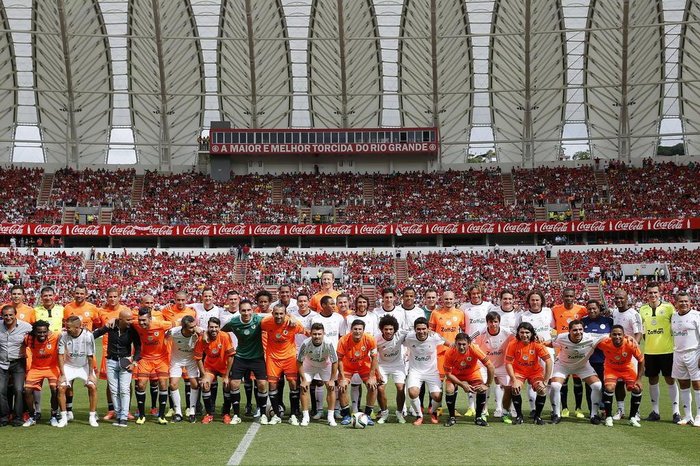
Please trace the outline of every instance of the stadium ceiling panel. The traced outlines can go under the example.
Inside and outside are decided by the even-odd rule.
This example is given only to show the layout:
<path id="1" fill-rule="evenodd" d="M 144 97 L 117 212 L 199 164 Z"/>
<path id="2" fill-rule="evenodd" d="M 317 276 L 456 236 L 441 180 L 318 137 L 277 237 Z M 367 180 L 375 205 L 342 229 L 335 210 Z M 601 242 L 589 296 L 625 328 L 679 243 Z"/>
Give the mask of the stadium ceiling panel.
<path id="1" fill-rule="evenodd" d="M 223 0 L 220 36 L 226 39 L 220 42 L 218 58 L 220 97 L 221 106 L 225 119 L 231 122 L 234 127 L 245 128 L 284 128 L 290 126 L 292 84 L 291 79 L 291 67 L 283 8 L 279 0 Z"/>
<path id="2" fill-rule="evenodd" d="M 0 5 L 0 23 L 5 31 L 9 32 L 0 33 L 0 101 L 2 104 L 0 107 L 0 142 L 0 163 L 5 164 L 11 162 L 11 141 L 13 134 L 17 108 L 15 73 L 14 59 L 12 51 L 10 30 L 4 6 Z"/>
<path id="3" fill-rule="evenodd" d="M 599 158 L 628 160 L 654 156 L 658 139 L 659 125 L 662 113 L 664 68 L 662 12 L 660 0 L 610 1 L 596 0 L 591 2 L 585 72 L 587 112 L 591 138 L 592 155 Z"/>
<path id="4" fill-rule="evenodd" d="M 164 170 L 170 170 L 172 166 L 191 165 L 196 158 L 196 138 L 203 124 L 202 118 L 204 106 L 204 80 L 203 63 L 196 33 L 196 27 L 189 2 L 168 0 L 131 0 L 129 7 L 129 77 L 136 147 L 139 160 L 148 165 L 154 165 Z"/>
<path id="5" fill-rule="evenodd" d="M 688 135 L 686 139 L 687 154 L 695 155 L 700 154 L 700 4 L 693 0 L 688 0 L 681 39 L 679 65 L 680 63 L 680 98 L 681 112 L 684 129 Z"/>
<path id="6" fill-rule="evenodd" d="M 39 1 L 35 3 L 35 26 L 37 33 L 34 37 L 35 71 L 40 125 L 47 162 L 79 167 L 84 164 L 101 164 L 105 162 L 110 123 L 111 91 L 109 48 L 96 3 L 59 0 L 55 1 Z"/>
<path id="7" fill-rule="evenodd" d="M 371 0 L 336 1 L 328 0 L 316 0 L 312 3 L 309 49 L 309 88 L 311 117 L 313 126 L 321 128 L 346 127 L 378 127 L 380 120 L 381 98 L 381 68 L 378 31 Z"/>
<path id="8" fill-rule="evenodd" d="M 565 41 L 560 1 L 556 0 L 498 0 L 496 10 L 491 47 L 491 87 L 493 104 L 494 128 L 499 162 L 522 163 L 529 167 L 536 161 L 550 161 L 558 159 L 560 152 L 560 140 L 564 117 L 566 81 Z"/>
<path id="9" fill-rule="evenodd" d="M 403 8 L 399 54 L 399 77 L 402 121 L 405 126 L 439 126 L 442 145 L 442 159 L 444 163 L 462 163 L 466 155 L 468 130 L 472 107 L 473 74 L 466 7 L 462 0 L 407 0 Z"/>

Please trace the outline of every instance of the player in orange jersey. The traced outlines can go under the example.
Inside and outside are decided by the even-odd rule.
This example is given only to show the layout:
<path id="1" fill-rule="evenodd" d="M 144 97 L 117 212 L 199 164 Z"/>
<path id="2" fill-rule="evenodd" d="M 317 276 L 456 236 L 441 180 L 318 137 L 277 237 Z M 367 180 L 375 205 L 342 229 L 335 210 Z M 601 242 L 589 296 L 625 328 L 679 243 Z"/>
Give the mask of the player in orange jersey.
<path id="1" fill-rule="evenodd" d="M 174 303 L 163 308 L 162 313 L 164 319 L 170 321 L 174 327 L 177 326 L 181 326 L 181 319 L 186 315 L 190 315 L 196 319 L 197 317 L 196 311 L 192 308 L 186 305 L 188 299 L 186 291 L 178 291 L 174 298 Z M 196 322 L 199 325 L 203 325 L 203 323 Z"/>
<path id="2" fill-rule="evenodd" d="M 158 310 L 155 305 L 155 298 L 151 295 L 147 294 L 142 296 L 139 302 L 139 308 L 135 310 L 135 318 L 138 319 L 138 309 L 148 309 L 151 313 L 152 322 L 163 322 L 167 320 L 163 317 L 162 311 Z M 158 412 L 158 405 L 159 387 L 157 375 L 152 374 L 149 383 L 149 387 L 151 402 L 150 414 L 155 416 Z M 171 394 L 169 398 L 171 410 L 165 417 L 170 417 L 174 415 L 174 404 Z M 186 396 L 189 397 L 189 393 L 186 389 Z M 185 380 L 189 381 L 189 378 L 185 376 Z"/>
<path id="3" fill-rule="evenodd" d="M 333 272 L 329 270 L 324 270 L 321 275 L 320 280 L 321 289 L 311 297 L 311 300 L 309 306 L 313 311 L 320 313 L 322 309 L 321 300 L 324 296 L 330 296 L 335 301 L 337 297 L 341 294 L 341 291 L 335 290 L 333 287 L 335 279 Z"/>
<path id="4" fill-rule="evenodd" d="M 195 345 L 194 352 L 194 358 L 197 362 L 202 378 L 201 387 L 206 414 L 202 420 L 202 424 L 208 424 L 213 421 L 215 409 L 211 395 L 212 382 L 221 377 L 224 389 L 223 423 L 228 424 L 239 424 L 242 420 L 236 415 L 230 417 L 231 399 L 229 388 L 229 375 L 233 362 L 235 351 L 230 335 L 220 331 L 220 320 L 215 317 L 210 317 L 205 338 L 200 338 Z"/>
<path id="5" fill-rule="evenodd" d="M 458 333 L 455 338 L 455 346 L 447 350 L 444 361 L 444 368 L 446 376 L 446 400 L 450 416 L 445 424 L 446 428 L 456 424 L 455 409 L 456 400 L 458 392 L 455 387 L 460 387 L 467 393 L 476 393 L 476 406 L 475 425 L 480 426 L 489 426 L 482 416 L 486 403 L 487 392 L 494 378 L 495 368 L 486 355 L 477 345 L 471 343 L 470 337 L 464 333 Z M 480 362 L 487 369 L 487 379 L 485 383 L 482 377 Z"/>
<path id="6" fill-rule="evenodd" d="M 467 334 L 468 330 L 465 320 L 464 312 L 454 306 L 455 302 L 455 296 L 453 291 L 444 291 L 442 298 L 442 306 L 438 309 L 432 312 L 428 328 L 444 338 L 448 344 L 454 343 L 456 335 L 462 332 Z M 444 358 L 447 351 L 447 346 L 442 346 L 438 348 L 438 369 L 441 377 L 444 378 L 445 374 L 444 367 Z"/>
<path id="7" fill-rule="evenodd" d="M 609 337 L 600 341 L 597 346 L 603 353 L 605 357 L 604 366 L 604 385 L 603 402 L 606 412 L 605 426 L 613 427 L 612 406 L 613 396 L 617 382 L 621 381 L 625 384 L 627 391 L 631 392 L 631 402 L 629 424 L 635 427 L 640 427 L 637 417 L 642 396 L 642 387 L 641 380 L 644 373 L 645 362 L 644 357 L 639 346 L 634 338 L 625 335 L 622 325 L 613 325 Z M 632 359 L 637 359 L 638 365 L 636 369 Z"/>
<path id="8" fill-rule="evenodd" d="M 296 357 L 296 335 L 300 333 L 307 333 L 301 323 L 287 315 L 284 304 L 278 304 L 273 307 L 272 315 L 264 318 L 260 324 L 263 331 L 263 336 L 266 340 L 266 368 L 269 385 L 269 396 L 274 414 L 269 420 L 270 425 L 281 423 L 280 410 L 281 399 L 277 396 L 278 385 L 283 374 L 289 384 L 291 413 L 289 423 L 295 426 L 299 424 L 297 417 L 299 410 L 299 389 L 297 384 L 298 372 Z"/>
<path id="9" fill-rule="evenodd" d="M 27 373 L 24 388 L 25 403 L 31 417 L 22 425 L 27 428 L 36 424 L 34 400 L 34 391 L 41 391 L 44 379 L 48 380 L 51 393 L 51 424 L 54 426 L 58 425 L 57 415 L 58 409 L 57 386 L 60 373 L 58 358 L 58 344 L 61 333 L 49 331 L 50 324 L 46 321 L 40 320 L 35 322 L 31 333 L 26 336 L 25 341 L 28 359 L 31 356 L 31 365 Z"/>
<path id="10" fill-rule="evenodd" d="M 341 425 L 348 425 L 351 421 L 348 387 L 354 376 L 359 377 L 365 384 L 367 388 L 366 406 L 364 411 L 368 418 L 370 426 L 374 425 L 371 416 L 377 395 L 377 380 L 376 375 L 378 370 L 377 347 L 374 337 L 365 332 L 365 323 L 358 319 L 351 324 L 351 333 L 344 335 L 338 342 L 337 350 L 338 358 L 338 368 L 340 400 L 342 420 Z"/>
<path id="11" fill-rule="evenodd" d="M 10 290 L 10 296 L 11 300 L 8 304 L 13 306 L 16 311 L 16 319 L 32 324 L 36 321 L 36 318 L 34 309 L 26 304 L 26 295 L 24 287 L 20 285 L 13 285 Z"/>
<path id="12" fill-rule="evenodd" d="M 159 385 L 159 400 L 158 423 L 162 425 L 169 423 L 165 418 L 165 410 L 168 399 L 169 365 L 169 338 L 168 331 L 172 325 L 168 322 L 153 322 L 149 309 L 143 308 L 139 310 L 138 325 L 134 327 L 141 340 L 141 358 L 134 372 L 134 376 L 136 380 L 136 395 L 139 413 L 136 423 L 140 425 L 145 424 L 145 414 L 146 386 L 153 373 L 157 376 Z"/>
<path id="13" fill-rule="evenodd" d="M 551 376 L 553 365 L 551 357 L 546 347 L 535 340 L 536 334 L 533 326 L 528 322 L 521 322 L 516 329 L 516 340 L 511 341 L 508 345 L 505 357 L 506 369 L 510 379 L 511 400 L 517 414 L 514 424 L 523 424 L 521 391 L 523 384 L 527 381 L 536 393 L 534 422 L 538 425 L 544 425 L 541 415 L 546 399 L 547 386 L 545 381 L 549 380 Z M 545 364 L 544 370 L 540 364 L 541 359 Z"/>
<path id="14" fill-rule="evenodd" d="M 87 288 L 84 284 L 79 284 L 74 287 L 73 294 L 73 301 L 64 306 L 63 315 L 63 321 L 64 327 L 68 318 L 72 316 L 76 316 L 80 318 L 84 328 L 91 332 L 95 328 L 100 327 L 102 322 L 98 308 L 93 304 L 85 300 L 88 297 Z"/>

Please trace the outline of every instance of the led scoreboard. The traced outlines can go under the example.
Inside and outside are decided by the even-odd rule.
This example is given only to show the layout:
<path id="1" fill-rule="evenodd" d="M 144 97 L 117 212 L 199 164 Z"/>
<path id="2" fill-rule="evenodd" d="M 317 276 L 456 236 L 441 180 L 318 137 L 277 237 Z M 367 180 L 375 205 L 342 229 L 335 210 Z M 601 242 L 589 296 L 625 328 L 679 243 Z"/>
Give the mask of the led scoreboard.
<path id="1" fill-rule="evenodd" d="M 308 155 L 359 155 L 382 154 L 390 155 L 417 154 L 437 156 L 439 149 L 439 137 L 437 128 L 399 128 L 345 129 L 248 129 L 212 128 L 210 132 L 210 155 L 262 155 L 285 154 Z"/>

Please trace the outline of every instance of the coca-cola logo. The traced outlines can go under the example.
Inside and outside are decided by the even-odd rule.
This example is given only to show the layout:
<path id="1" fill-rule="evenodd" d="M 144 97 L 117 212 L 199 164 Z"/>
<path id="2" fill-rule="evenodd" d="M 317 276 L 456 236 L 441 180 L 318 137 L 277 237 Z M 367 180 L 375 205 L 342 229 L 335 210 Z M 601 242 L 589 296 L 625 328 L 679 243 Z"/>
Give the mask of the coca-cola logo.
<path id="1" fill-rule="evenodd" d="M 408 235 L 419 235 L 424 233 L 424 225 L 420 224 L 411 224 L 407 225 L 401 225 L 399 230 L 399 227 L 397 227 L 397 231 L 399 231 L 403 234 Z"/>
<path id="2" fill-rule="evenodd" d="M 533 228 L 533 224 L 526 222 L 519 223 L 507 223 L 503 225 L 503 233 L 531 233 Z"/>
<path id="3" fill-rule="evenodd" d="M 490 234 L 495 232 L 496 228 L 496 223 L 468 223 L 465 228 L 465 233 L 470 234 Z"/>
<path id="4" fill-rule="evenodd" d="M 342 224 L 344 225 L 326 225 L 324 233 L 327 235 L 348 235 L 352 234 L 353 230 L 352 225 L 348 225 Z"/>
<path id="5" fill-rule="evenodd" d="M 63 225 L 36 225 L 34 229 L 34 235 L 63 235 Z"/>
<path id="6" fill-rule="evenodd" d="M 314 235 L 318 234 L 318 225 L 291 225 L 288 230 L 288 234 L 293 235 Z"/>
<path id="7" fill-rule="evenodd" d="M 629 231 L 642 230 L 644 226 L 644 220 L 618 220 L 613 225 L 613 231 Z"/>
<path id="8" fill-rule="evenodd" d="M 100 235 L 101 226 L 97 225 L 73 225 L 70 229 L 70 234 L 76 236 L 95 236 Z"/>
<path id="9" fill-rule="evenodd" d="M 111 225 L 108 230 L 108 235 L 113 236 L 137 236 L 138 234 L 136 227 L 132 225 Z"/>
<path id="10" fill-rule="evenodd" d="M 429 230 L 431 234 L 457 234 L 459 231 L 459 225 L 455 223 L 449 224 L 436 224 L 430 225 Z"/>
<path id="11" fill-rule="evenodd" d="M 683 219 L 672 219 L 670 220 L 655 220 L 652 225 L 652 230 L 674 230 L 683 229 Z"/>
<path id="12" fill-rule="evenodd" d="M 222 225 L 219 229 L 219 235 L 239 236 L 246 235 L 247 231 L 247 227 L 244 225 Z"/>
<path id="13" fill-rule="evenodd" d="M 384 224 L 380 224 L 374 225 L 362 224 L 364 225 L 360 225 L 358 232 L 361 235 L 385 235 L 389 233 L 389 226 Z"/>
<path id="14" fill-rule="evenodd" d="M 166 225 L 157 225 L 155 226 L 150 226 L 146 227 L 147 234 L 153 236 L 172 236 L 175 232 L 175 227 Z"/>
<path id="15" fill-rule="evenodd" d="M 562 222 L 550 222 L 548 223 L 543 223 L 540 228 L 540 231 L 546 233 L 561 233 L 568 232 L 569 228 L 568 227 L 568 223 Z"/>
<path id="16" fill-rule="evenodd" d="M 209 236 L 211 233 L 211 226 L 205 225 L 191 226 L 187 225 L 182 228 L 182 234 L 188 236 Z"/>
<path id="17" fill-rule="evenodd" d="M 9 225 L 0 225 L 0 235 L 22 235 L 24 232 L 24 225 L 18 224 L 11 224 Z"/>
<path id="18" fill-rule="evenodd" d="M 594 221 L 592 222 L 579 222 L 575 227 L 576 232 L 602 232 L 606 230 L 606 221 Z"/>
<path id="19" fill-rule="evenodd" d="M 255 225 L 253 228 L 253 235 L 267 236 L 282 235 L 282 225 Z"/>

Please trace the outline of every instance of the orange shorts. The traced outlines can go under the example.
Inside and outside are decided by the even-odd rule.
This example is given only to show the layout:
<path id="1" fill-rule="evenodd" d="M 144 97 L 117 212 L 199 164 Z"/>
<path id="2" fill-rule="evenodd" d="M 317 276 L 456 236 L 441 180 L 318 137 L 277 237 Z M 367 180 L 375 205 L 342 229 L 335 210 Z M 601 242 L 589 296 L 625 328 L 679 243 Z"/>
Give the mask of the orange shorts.
<path id="1" fill-rule="evenodd" d="M 297 362 L 295 356 L 287 359 L 281 359 L 267 358 L 266 363 L 266 371 L 269 382 L 277 382 L 283 374 L 287 380 L 296 380 L 298 376 L 298 371 Z"/>
<path id="2" fill-rule="evenodd" d="M 357 374 L 363 382 L 367 382 L 370 376 L 370 367 L 356 367 L 350 366 L 343 368 L 343 378 L 348 380 L 352 380 L 353 376 Z"/>
<path id="3" fill-rule="evenodd" d="M 107 380 L 106 365 L 106 358 L 103 353 L 102 359 L 101 357 L 99 372 L 98 375 L 99 379 L 103 380 Z"/>
<path id="4" fill-rule="evenodd" d="M 606 368 L 604 375 L 604 383 L 615 383 L 620 380 L 627 384 L 627 385 L 636 383 L 638 374 L 630 368 L 618 369 L 614 369 Z"/>
<path id="5" fill-rule="evenodd" d="M 44 379 L 48 380 L 49 386 L 56 389 L 60 372 L 57 367 L 56 370 L 44 369 L 30 369 L 26 376 L 24 388 L 28 390 L 41 390 Z"/>
<path id="6" fill-rule="evenodd" d="M 479 371 L 475 373 L 452 373 L 458 380 L 463 382 L 466 381 L 470 385 L 479 385 L 484 384 L 484 382 Z"/>
<path id="7" fill-rule="evenodd" d="M 542 371 L 530 371 L 532 372 L 520 373 L 515 372 L 515 377 L 522 381 L 522 382 L 527 381 L 532 388 L 539 382 L 544 383 L 544 375 Z"/>
<path id="8" fill-rule="evenodd" d="M 228 374 L 225 374 L 225 371 L 221 371 L 217 368 L 207 367 L 205 365 L 204 369 L 205 375 L 209 375 L 212 376 L 214 382 L 219 377 L 223 378 L 228 376 Z"/>
<path id="9" fill-rule="evenodd" d="M 447 350 L 438 350 L 437 357 L 437 365 L 441 380 L 445 378 L 445 372 L 444 367 L 445 357 Z"/>
<path id="10" fill-rule="evenodd" d="M 160 378 L 169 378 L 169 366 L 167 362 L 159 360 L 147 360 L 141 359 L 138 363 L 136 370 L 134 372 L 134 378 L 142 380 L 145 379 L 154 380 Z"/>

